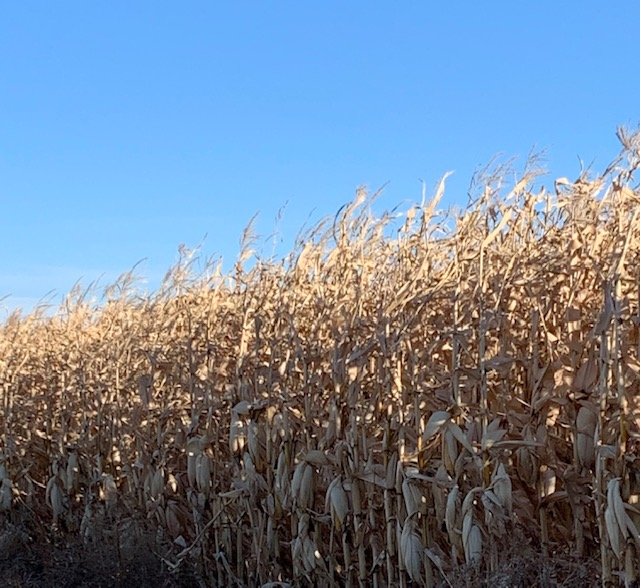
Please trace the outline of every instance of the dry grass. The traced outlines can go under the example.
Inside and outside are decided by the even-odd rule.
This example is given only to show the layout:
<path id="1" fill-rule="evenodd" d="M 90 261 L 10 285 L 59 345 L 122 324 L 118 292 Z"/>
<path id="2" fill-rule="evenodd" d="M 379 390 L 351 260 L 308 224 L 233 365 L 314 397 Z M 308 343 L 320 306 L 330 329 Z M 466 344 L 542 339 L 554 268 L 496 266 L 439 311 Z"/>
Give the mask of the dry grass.
<path id="1" fill-rule="evenodd" d="M 640 194 L 632 176 L 640 164 L 640 135 L 619 131 L 623 153 L 600 178 L 555 181 L 553 191 L 533 189 L 538 174 L 533 164 L 507 189 L 508 168 L 476 177 L 475 197 L 461 213 L 436 213 L 445 180 L 431 203 L 409 209 L 404 224 L 371 215 L 370 199 L 360 190 L 354 202 L 307 233 L 285 262 L 259 261 L 248 270 L 250 236 L 232 274 L 193 273 L 188 251 L 155 295 L 138 297 L 132 276 L 123 276 L 97 308 L 76 291 L 52 318 L 41 312 L 11 316 L 0 328 L 0 512 L 3 543 L 44 566 L 51 553 L 104 553 L 105 577 L 87 585 L 125 585 L 134 560 L 147 567 L 149 580 L 161 565 L 167 585 L 254 586 L 459 586 L 463 585 L 546 586 L 631 585 L 637 580 L 640 543 L 639 392 L 640 380 Z M 0 574 L 18 573 L 17 585 L 30 585 L 15 558 L 0 560 Z M 148 559 L 131 560 L 148 541 Z"/>

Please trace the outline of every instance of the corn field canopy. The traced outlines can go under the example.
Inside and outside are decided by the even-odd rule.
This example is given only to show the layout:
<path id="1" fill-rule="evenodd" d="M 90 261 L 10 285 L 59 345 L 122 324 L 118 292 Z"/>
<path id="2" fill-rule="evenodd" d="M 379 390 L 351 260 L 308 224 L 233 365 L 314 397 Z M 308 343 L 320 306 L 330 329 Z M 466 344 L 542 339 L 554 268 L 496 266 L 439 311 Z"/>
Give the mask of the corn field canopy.
<path id="1" fill-rule="evenodd" d="M 281 262 L 260 260 L 248 267 L 250 235 L 232 273 L 193 274 L 193 257 L 186 253 L 155 294 L 140 296 L 128 275 L 108 290 L 99 306 L 74 292 L 54 316 L 41 311 L 10 316 L 0 328 L 0 530 L 25 545 L 72 545 L 78 550 L 112 549 L 124 575 L 128 554 L 148 540 L 161 568 L 176 585 L 249 586 L 469 586 L 510 574 L 504 586 L 632 584 L 640 574 L 640 192 L 633 176 L 640 164 L 640 135 L 619 130 L 622 152 L 601 177 L 560 178 L 544 189 L 534 164 L 513 182 L 506 167 L 476 177 L 474 196 L 464 211 L 440 213 L 438 207 L 446 186 L 443 178 L 432 201 L 410 208 L 402 217 L 372 214 L 372 198 L 360 190 L 353 202 L 300 237 L 294 251 Z M 538 565 L 507 566 L 523 553 L 549 558 Z"/>

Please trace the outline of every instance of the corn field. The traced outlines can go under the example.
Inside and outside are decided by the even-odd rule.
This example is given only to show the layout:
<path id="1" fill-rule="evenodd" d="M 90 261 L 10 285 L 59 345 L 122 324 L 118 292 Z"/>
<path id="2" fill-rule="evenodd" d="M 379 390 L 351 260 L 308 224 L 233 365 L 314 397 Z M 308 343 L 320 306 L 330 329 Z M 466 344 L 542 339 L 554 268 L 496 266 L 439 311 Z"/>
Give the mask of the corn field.
<path id="1" fill-rule="evenodd" d="M 640 575 L 640 196 L 634 174 L 640 165 L 640 134 L 618 130 L 622 153 L 601 176 L 557 180 L 543 189 L 535 160 L 513 181 L 510 169 L 502 167 L 477 175 L 465 210 L 439 211 L 446 176 L 431 199 L 398 216 L 372 214 L 374 197 L 359 189 L 353 202 L 300 236 L 293 251 L 281 262 L 253 257 L 251 230 L 233 271 L 223 274 L 215 264 L 194 272 L 195 255 L 186 251 L 156 293 L 139 295 L 133 274 L 124 275 L 97 303 L 75 290 L 56 312 L 13 313 L 0 327 L 0 530 L 33 545 L 68 544 L 87 551 L 110 545 L 119 562 L 146 539 L 174 585 L 223 586 L 471 586 L 499 576 L 516 551 L 573 563 L 555 571 L 545 585 L 562 585 L 582 564 L 595 572 L 574 585 L 632 586 Z M 522 571 L 504 586 L 545 584 Z"/>

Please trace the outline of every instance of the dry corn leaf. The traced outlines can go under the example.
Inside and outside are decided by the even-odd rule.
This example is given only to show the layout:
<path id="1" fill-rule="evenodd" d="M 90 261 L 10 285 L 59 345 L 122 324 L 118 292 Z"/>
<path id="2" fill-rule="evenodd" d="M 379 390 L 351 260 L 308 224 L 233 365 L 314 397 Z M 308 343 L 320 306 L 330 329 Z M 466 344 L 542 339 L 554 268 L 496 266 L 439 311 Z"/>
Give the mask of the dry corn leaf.
<path id="1" fill-rule="evenodd" d="M 312 465 L 320 467 L 324 466 L 335 465 L 335 457 L 328 455 L 324 452 L 319 450 L 309 450 L 302 456 L 302 460 Z"/>
<path id="2" fill-rule="evenodd" d="M 447 429 L 463 447 L 473 455 L 476 453 L 473 447 L 468 439 L 457 424 L 451 421 L 446 424 Z"/>
<path id="3" fill-rule="evenodd" d="M 438 433 L 439 433 L 444 426 L 451 418 L 451 413 L 444 411 L 435 411 L 430 417 L 422 435 L 423 441 L 427 442 L 431 439 Z"/>

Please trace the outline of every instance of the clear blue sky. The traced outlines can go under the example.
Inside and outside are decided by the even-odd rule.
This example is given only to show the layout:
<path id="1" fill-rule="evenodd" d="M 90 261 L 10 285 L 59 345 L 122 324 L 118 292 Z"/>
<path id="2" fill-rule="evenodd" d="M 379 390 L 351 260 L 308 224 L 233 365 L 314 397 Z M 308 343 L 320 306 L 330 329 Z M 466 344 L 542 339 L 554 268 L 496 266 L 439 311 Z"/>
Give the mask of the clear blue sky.
<path id="1" fill-rule="evenodd" d="M 177 258 L 178 245 L 196 246 L 207 234 L 203 254 L 221 254 L 229 267 L 238 251 L 241 230 L 256 211 L 260 213 L 257 229 L 266 237 L 273 231 L 278 210 L 288 202 L 281 226 L 283 253 L 311 212 L 313 220 L 335 212 L 362 183 L 374 190 L 389 182 L 377 210 L 421 201 L 421 178 L 431 193 L 441 175 L 455 169 L 444 204 L 465 203 L 471 173 L 501 151 L 523 163 L 532 147 L 545 148 L 551 176 L 578 176 L 580 157 L 600 172 L 617 153 L 616 126 L 636 126 L 640 117 L 638 49 L 639 1 L 437 2 L 328 1 L 136 2 L 5 2 L 0 20 L 0 296 L 11 294 L 0 308 L 29 307 L 53 288 L 60 297 L 80 278 L 86 284 L 102 275 L 104 285 L 145 257 L 141 270 L 152 288 Z"/>

